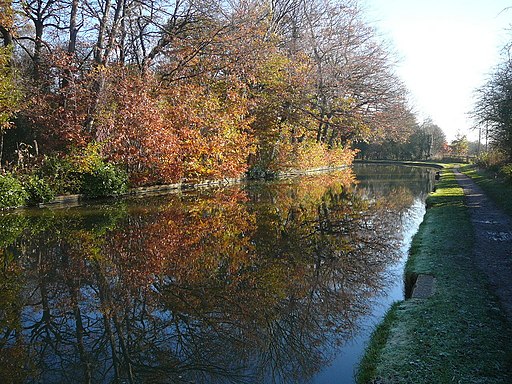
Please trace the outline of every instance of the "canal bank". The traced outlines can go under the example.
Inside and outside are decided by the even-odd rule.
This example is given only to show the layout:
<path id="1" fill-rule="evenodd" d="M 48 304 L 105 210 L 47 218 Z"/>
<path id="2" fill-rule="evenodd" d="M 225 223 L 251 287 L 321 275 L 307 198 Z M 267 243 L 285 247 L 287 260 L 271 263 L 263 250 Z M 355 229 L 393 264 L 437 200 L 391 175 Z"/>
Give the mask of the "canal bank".
<path id="1" fill-rule="evenodd" d="M 36 207 L 67 207 L 76 206 L 99 201 L 110 201 L 121 198 L 132 197 L 138 197 L 145 198 L 149 196 L 156 196 L 174 193 L 180 193 L 186 191 L 216 188 L 223 188 L 237 184 L 273 179 L 282 179 L 286 178 L 321 174 L 349 169 L 351 165 L 345 165 L 336 167 L 320 167 L 301 170 L 295 169 L 291 169 L 285 172 L 276 173 L 272 178 L 250 178 L 246 177 L 238 178 L 229 178 L 206 180 L 195 182 L 183 182 L 171 184 L 161 184 L 138 187 L 131 187 L 124 193 L 113 196 L 100 196 L 92 197 L 82 194 L 72 194 L 55 196 L 52 200 L 46 203 L 39 203 Z M 16 207 L 19 209 L 28 208 L 26 206 Z"/>
<path id="2" fill-rule="evenodd" d="M 357 379 L 360 383 L 510 383 L 512 379 L 512 326 L 507 320 L 504 310 L 483 272 L 476 265 L 474 256 L 475 238 L 474 231 L 462 188 L 458 184 L 453 170 L 446 168 L 435 192 L 430 195 L 427 201 L 428 210 L 413 241 L 405 271 L 406 279 L 412 286 L 418 276 L 427 276 L 435 283 L 431 292 L 396 303 L 388 312 L 385 319 L 375 331 L 361 363 Z"/>

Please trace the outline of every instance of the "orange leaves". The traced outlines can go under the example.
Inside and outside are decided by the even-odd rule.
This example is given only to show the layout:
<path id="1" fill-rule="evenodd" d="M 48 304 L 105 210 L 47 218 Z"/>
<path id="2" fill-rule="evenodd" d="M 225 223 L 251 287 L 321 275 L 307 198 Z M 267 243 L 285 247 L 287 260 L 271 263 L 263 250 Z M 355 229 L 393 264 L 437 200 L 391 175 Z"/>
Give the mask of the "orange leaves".
<path id="1" fill-rule="evenodd" d="M 111 68 L 96 121 L 96 139 L 104 144 L 104 155 L 112 161 L 126 166 L 132 183 L 136 185 L 210 179 L 217 179 L 225 177 L 241 177 L 245 171 L 247 155 L 250 151 L 251 142 L 245 101 L 236 89 L 218 83 L 207 86 L 201 84 L 181 83 L 166 85 L 159 83 L 154 76 L 133 74 L 122 68 L 114 70 Z"/>
<path id="2" fill-rule="evenodd" d="M 102 143 L 102 155 L 110 161 L 124 166 L 128 172 L 132 185 L 142 185 L 197 180 L 241 177 L 247 169 L 247 156 L 251 151 L 252 140 L 249 134 L 249 124 L 251 120 L 247 112 L 247 101 L 238 86 L 223 80 L 161 84 L 153 74 L 142 75 L 124 67 L 97 68 L 86 75 L 80 74 L 68 57 L 58 57 L 52 62 L 54 78 L 66 84 L 47 93 L 39 92 L 34 98 L 30 109 L 26 113 L 38 132 L 43 142 L 43 150 L 69 151 L 72 147 L 83 147 L 94 141 Z"/>
<path id="3" fill-rule="evenodd" d="M 23 113 L 32 124 L 43 151 L 66 151 L 74 147 L 85 147 L 92 139 L 91 132 L 85 128 L 89 117 L 89 112 L 94 96 L 92 92 L 93 73 L 84 74 L 79 71 L 76 64 L 70 56 L 60 52 L 48 58 L 47 67 L 47 88 L 33 89 L 27 107 Z"/>
<path id="4" fill-rule="evenodd" d="M 96 133 L 96 139 L 104 144 L 103 150 L 106 157 L 113 162 L 124 165 L 129 173 L 132 184 L 165 183 L 177 181 L 181 176 L 182 172 L 179 156 L 179 145 L 178 140 L 164 119 L 161 99 L 153 92 L 158 85 L 152 77 L 133 74 L 121 67 L 111 71 L 98 113 Z"/>
<path id="5" fill-rule="evenodd" d="M 246 117 L 246 105 L 244 99 L 234 90 L 220 84 L 215 84 L 211 87 L 191 84 L 178 84 L 166 89 L 166 119 L 180 138 L 182 158 L 185 166 L 184 176 L 187 180 L 214 179 L 226 177 L 241 177 L 246 169 L 247 156 L 251 149 L 251 138 L 248 133 L 250 120 Z"/>
<path id="6" fill-rule="evenodd" d="M 44 140 L 43 150 L 69 151 L 72 147 L 83 147 L 92 142 L 101 142 L 101 155 L 108 160 L 124 167 L 128 173 L 131 185 L 144 185 L 243 177 L 249 166 L 257 166 L 275 171 L 302 167 L 301 152 L 305 143 L 316 138 L 310 136 L 316 123 L 305 106 L 309 103 L 309 92 L 313 84 L 310 78 L 311 66 L 304 55 L 286 53 L 275 38 L 268 35 L 267 25 L 249 19 L 244 23 L 223 26 L 210 20 L 209 29 L 185 39 L 177 40 L 165 50 L 156 70 L 140 72 L 132 67 L 111 64 L 107 66 L 79 67 L 70 55 L 62 52 L 51 58 L 46 71 L 48 86 L 33 99 L 33 108 L 26 113 Z M 333 163 L 321 149 L 318 153 L 307 152 L 307 162 L 319 166 Z M 209 43 L 205 45 L 203 33 L 209 36 Z"/>
<path id="7" fill-rule="evenodd" d="M 316 124 L 307 111 L 312 85 L 310 60 L 304 55 L 286 52 L 280 45 L 279 39 L 269 32 L 267 24 L 254 15 L 250 12 L 241 19 L 229 22 L 207 18 L 196 22 L 204 28 L 185 31 L 187 38 L 175 39 L 161 51 L 158 64 L 143 71 L 120 64 L 79 66 L 71 55 L 59 51 L 45 63 L 46 87 L 37 92 L 30 110 L 26 112 L 44 142 L 43 151 L 67 151 L 75 147 L 84 147 L 93 142 L 101 143 L 101 155 L 108 160 L 125 167 L 132 185 L 144 185 L 243 177 L 249 166 L 278 170 L 301 167 L 300 153 L 303 141 L 313 140 L 311 126 Z M 321 150 L 312 157 L 317 165 L 326 158 Z"/>

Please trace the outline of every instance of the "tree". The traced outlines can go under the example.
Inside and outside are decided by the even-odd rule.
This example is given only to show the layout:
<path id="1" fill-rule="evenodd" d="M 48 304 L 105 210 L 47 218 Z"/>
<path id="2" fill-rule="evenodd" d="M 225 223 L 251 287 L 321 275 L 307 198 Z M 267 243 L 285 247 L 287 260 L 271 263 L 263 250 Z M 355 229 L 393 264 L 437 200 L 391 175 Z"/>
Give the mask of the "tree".
<path id="1" fill-rule="evenodd" d="M 393 63 L 390 59 L 389 53 L 377 38 L 375 30 L 363 21 L 361 11 L 355 1 L 333 2 L 317 2 L 313 1 L 308 3 L 307 17 L 307 29 L 305 33 L 305 45 L 315 65 L 315 89 L 311 102 L 311 113 L 317 119 L 316 140 L 330 145 L 351 143 L 352 141 L 393 134 L 393 125 L 389 123 L 389 116 L 396 118 L 405 110 L 404 88 L 393 72 Z"/>
<path id="2" fill-rule="evenodd" d="M 354 155 L 350 148 L 354 141 L 378 141 L 384 138 L 402 142 L 411 130 L 411 113 L 405 98 L 406 91 L 396 76 L 390 52 L 367 23 L 356 0 L 258 0 L 221 2 L 182 0 L 167 1 L 159 0 L 16 0 L 13 5 L 20 34 L 13 35 L 8 18 L 1 17 L 0 25 L 4 41 L 12 40 L 16 45 L 16 62 L 24 71 L 30 102 L 21 114 L 41 143 L 41 153 L 64 152 L 101 141 L 105 157 L 124 166 L 138 182 L 177 181 L 183 179 L 238 177 L 249 167 L 277 172 L 283 169 L 347 164 Z"/>
<path id="3" fill-rule="evenodd" d="M 14 13 L 12 6 L 12 0 L 0 0 L 0 32 L 2 36 L 3 42 L 4 47 L 10 46 L 13 42 L 13 37 L 14 21 L 13 17 Z"/>
<path id="4" fill-rule="evenodd" d="M 13 11 L 11 1 L 7 0 L 0 0 L 0 30 L 3 40 L 3 46 L 0 46 L 0 167 L 2 166 L 4 135 L 7 130 L 13 127 L 11 120 L 13 116 L 20 108 L 21 94 L 16 79 L 16 74 L 12 63 L 13 41 Z"/>
<path id="5" fill-rule="evenodd" d="M 469 143 L 465 135 L 461 136 L 462 135 L 457 135 L 456 139 L 451 142 L 450 148 L 452 149 L 452 153 L 457 156 L 466 156 L 468 155 L 469 147 Z"/>
<path id="6" fill-rule="evenodd" d="M 37 88 L 33 90 L 27 103 L 27 107 L 22 113 L 29 122 L 35 137 L 40 145 L 41 153 L 67 153 L 73 149 L 84 147 L 94 139 L 94 132 L 86 127 L 86 123 L 89 119 L 91 106 L 94 102 L 95 95 L 92 90 L 95 79 L 95 72 L 82 72 L 73 57 L 61 51 L 49 59 L 52 63 L 45 77 L 48 84 L 58 84 L 59 86 L 51 88 Z"/>
<path id="7" fill-rule="evenodd" d="M 25 18 L 31 22 L 32 26 L 29 30 L 34 34 L 18 36 L 16 39 L 18 43 L 29 56 L 32 61 L 32 75 L 34 80 L 38 81 L 41 79 L 44 53 L 51 53 L 51 45 L 45 41 L 45 31 L 49 28 L 59 28 L 59 11 L 62 5 L 60 0 L 30 0 L 17 3 L 17 9 Z"/>
<path id="8" fill-rule="evenodd" d="M 475 106 L 472 113 L 477 125 L 485 129 L 491 144 L 495 148 L 500 150 L 507 156 L 509 160 L 512 160 L 512 59 L 508 58 L 496 68 L 494 72 L 490 77 L 486 84 L 476 91 L 477 98 Z"/>
<path id="9" fill-rule="evenodd" d="M 409 152 L 412 154 L 412 158 L 427 160 L 437 157 L 442 154 L 446 141 L 445 135 L 441 128 L 434 123 L 431 119 L 427 119 L 422 123 L 409 139 L 407 147 Z"/>
<path id="10" fill-rule="evenodd" d="M 391 135 L 390 138 L 372 141 L 368 144 L 359 144 L 358 147 L 361 151 L 361 156 L 365 158 L 393 159 L 400 160 L 426 160 L 441 157 L 447 146 L 444 131 L 430 119 L 425 120 L 422 124 L 418 124 L 415 120 L 414 116 L 410 112 L 408 118 L 403 120 L 399 125 L 407 128 L 402 130 L 400 135 L 395 136 Z"/>
<path id="11" fill-rule="evenodd" d="M 0 128 L 2 131 L 6 129 L 10 126 L 10 120 L 12 116 L 19 108 L 20 94 L 16 80 L 14 68 L 10 65 L 12 49 L 10 45 L 9 47 L 0 47 Z"/>

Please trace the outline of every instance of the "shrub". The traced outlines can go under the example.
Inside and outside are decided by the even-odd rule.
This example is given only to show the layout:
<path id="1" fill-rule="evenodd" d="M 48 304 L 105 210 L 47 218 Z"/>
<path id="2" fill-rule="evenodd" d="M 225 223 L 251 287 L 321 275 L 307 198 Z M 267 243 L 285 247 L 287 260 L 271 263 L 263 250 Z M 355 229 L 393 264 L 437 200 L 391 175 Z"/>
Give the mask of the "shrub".
<path id="1" fill-rule="evenodd" d="M 128 177 L 126 173 L 115 165 L 106 162 L 101 155 L 101 144 L 92 142 L 86 147 L 74 151 L 69 155 L 65 157 L 52 156 L 46 158 L 39 172 L 40 176 L 54 186 L 55 192 L 60 194 L 69 193 L 81 193 L 89 197 L 116 196 L 126 192 L 128 184 Z M 36 183 L 38 187 L 43 188 L 42 184 Z"/>
<path id="2" fill-rule="evenodd" d="M 497 150 L 491 150 L 480 155 L 477 159 L 477 165 L 490 171 L 497 172 L 501 166 L 506 160 L 506 156 L 504 153 Z"/>
<path id="3" fill-rule="evenodd" d="M 127 191 L 128 181 L 128 175 L 124 171 L 112 164 L 102 162 L 89 172 L 83 174 L 82 181 L 82 193 L 89 197 L 116 196 L 123 194 Z"/>
<path id="4" fill-rule="evenodd" d="M 49 180 L 41 177 L 37 175 L 30 175 L 25 179 L 23 184 L 26 191 L 28 195 L 27 201 L 29 205 L 36 205 L 40 203 L 47 203 L 55 198 L 55 193 L 54 189 L 50 185 Z"/>
<path id="5" fill-rule="evenodd" d="M 28 195 L 23 186 L 21 182 L 11 174 L 7 173 L 8 174 L 0 175 L 0 208 L 18 207 L 24 205 L 28 199 Z"/>
<path id="6" fill-rule="evenodd" d="M 73 150 L 69 157 L 69 161 L 72 165 L 73 170 L 78 173 L 83 174 L 92 173 L 96 169 L 100 168 L 104 164 L 104 160 L 101 154 L 101 150 L 102 144 L 95 142 L 91 142 L 85 147 L 77 150 Z"/>
<path id="7" fill-rule="evenodd" d="M 512 182 L 512 163 L 510 163 L 505 165 L 500 168 L 500 172 L 507 181 Z"/>
<path id="8" fill-rule="evenodd" d="M 53 156 L 45 157 L 45 158 L 38 173 L 40 177 L 45 179 L 53 188 L 55 194 L 79 193 L 82 184 L 81 175 L 77 170 L 74 164 L 67 157 Z"/>

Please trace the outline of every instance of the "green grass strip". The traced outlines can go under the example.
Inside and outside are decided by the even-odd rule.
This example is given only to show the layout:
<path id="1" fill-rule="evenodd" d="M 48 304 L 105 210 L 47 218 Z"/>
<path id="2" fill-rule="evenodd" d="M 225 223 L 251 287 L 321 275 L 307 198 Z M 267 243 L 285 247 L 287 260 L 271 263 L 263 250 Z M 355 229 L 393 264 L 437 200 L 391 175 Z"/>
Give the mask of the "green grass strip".
<path id="1" fill-rule="evenodd" d="M 365 355 L 358 368 L 358 383 L 370 383 L 377 376 L 376 363 L 379 360 L 382 350 L 385 346 L 390 334 L 391 325 L 396 321 L 397 308 L 401 303 L 395 303 L 387 313 L 381 324 L 380 323 L 373 333 L 371 342 L 365 351 Z"/>
<path id="2" fill-rule="evenodd" d="M 472 263 L 473 234 L 468 212 L 464 204 L 463 192 L 456 182 L 453 173 L 446 169 L 436 191 L 427 200 L 428 209 L 423 222 L 413 240 L 406 268 L 406 277 L 425 273 L 436 277 L 436 287 L 434 295 L 427 299 L 411 299 L 395 304 L 388 313 L 384 321 L 375 331 L 360 366 L 357 377 L 358 384 L 377 383 L 512 383 L 512 327 L 507 321 L 496 298 L 489 290 L 485 279 Z"/>
<path id="3" fill-rule="evenodd" d="M 474 182 L 481 187 L 492 200 L 509 215 L 512 216 L 512 183 L 508 182 L 504 179 L 495 177 L 494 173 L 483 170 L 479 170 L 471 166 L 466 166 L 461 171 L 473 179 Z"/>

